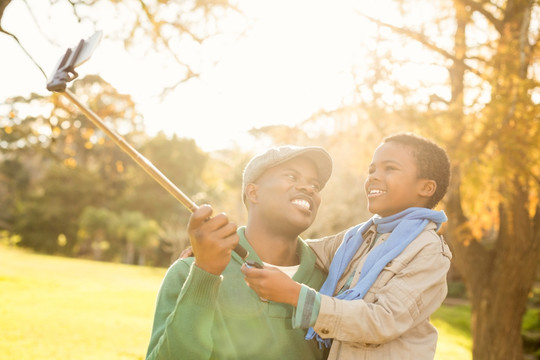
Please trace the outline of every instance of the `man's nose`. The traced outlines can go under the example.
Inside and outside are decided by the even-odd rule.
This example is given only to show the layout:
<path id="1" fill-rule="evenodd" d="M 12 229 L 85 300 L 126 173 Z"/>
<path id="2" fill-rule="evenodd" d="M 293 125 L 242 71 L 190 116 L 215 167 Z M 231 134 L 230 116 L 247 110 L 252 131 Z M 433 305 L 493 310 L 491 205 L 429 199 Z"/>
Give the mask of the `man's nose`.
<path id="1" fill-rule="evenodd" d="M 305 181 L 299 181 L 296 187 L 298 189 L 306 193 L 311 194 L 315 193 L 316 192 L 314 188 L 312 183 Z"/>

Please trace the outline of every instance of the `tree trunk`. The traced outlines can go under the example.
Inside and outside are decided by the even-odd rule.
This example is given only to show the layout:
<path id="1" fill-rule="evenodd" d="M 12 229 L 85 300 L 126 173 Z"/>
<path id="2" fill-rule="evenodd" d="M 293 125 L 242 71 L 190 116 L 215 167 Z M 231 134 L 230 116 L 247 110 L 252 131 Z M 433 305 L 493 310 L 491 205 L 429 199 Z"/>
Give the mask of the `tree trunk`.
<path id="1" fill-rule="evenodd" d="M 125 263 L 128 264 L 133 264 L 135 263 L 136 249 L 134 243 L 130 241 L 127 241 L 126 243 L 125 254 Z"/>
<path id="2" fill-rule="evenodd" d="M 526 120 L 527 113 L 526 76 L 531 58 L 526 36 L 530 20 L 531 2 L 527 0 L 510 0 L 506 2 L 503 16 L 490 18 L 500 35 L 493 60 L 493 73 L 489 79 L 492 89 L 492 99 L 481 115 L 487 120 L 483 125 L 485 130 L 468 144 L 462 140 L 462 136 L 467 130 L 462 93 L 465 74 L 459 66 L 466 57 L 465 27 L 470 7 L 484 11 L 480 2 L 465 0 L 455 0 L 456 21 L 455 50 L 456 61 L 450 71 L 452 91 L 452 98 L 450 112 L 456 124 L 454 135 L 455 142 L 449 151 L 456 155 L 445 209 L 449 218 L 447 236 L 454 255 L 453 261 L 465 281 L 471 299 L 473 354 L 474 360 L 523 360 L 521 329 L 522 319 L 527 307 L 527 299 L 534 282 L 540 251 L 540 209 L 536 206 L 535 216 L 531 215 L 531 202 L 538 190 L 538 182 L 532 179 L 527 168 L 532 165 L 526 161 L 531 129 L 521 128 L 515 125 Z M 492 154 L 492 165 L 502 168 L 496 178 L 488 180 L 498 185 L 498 219 L 493 220 L 495 236 L 479 238 L 472 230 L 479 224 L 471 224 L 464 211 L 460 188 L 462 184 L 461 172 L 464 162 L 463 149 L 468 147 L 471 154 L 484 152 L 489 144 Z"/>
<path id="3" fill-rule="evenodd" d="M 9 4 L 12 0 L 0 0 L 0 30 L 2 29 L 2 25 L 1 27 L 2 22 L 2 18 L 5 10 Z"/>
<path id="4" fill-rule="evenodd" d="M 489 245 L 473 237 L 461 207 L 461 198 L 459 189 L 460 179 L 459 169 L 455 169 L 453 183 L 448 193 L 446 210 L 449 218 L 448 237 L 455 256 L 454 261 L 463 276 L 470 293 L 471 301 L 473 345 L 473 359 L 478 360 L 523 360 L 521 329 L 522 318 L 526 310 L 528 295 L 534 282 L 537 263 L 540 253 L 540 210 L 537 206 L 535 218 L 530 219 L 527 205 L 528 188 L 520 181 L 516 179 L 505 186 L 504 196 L 499 209 L 500 223 L 498 236 L 494 243 Z"/>

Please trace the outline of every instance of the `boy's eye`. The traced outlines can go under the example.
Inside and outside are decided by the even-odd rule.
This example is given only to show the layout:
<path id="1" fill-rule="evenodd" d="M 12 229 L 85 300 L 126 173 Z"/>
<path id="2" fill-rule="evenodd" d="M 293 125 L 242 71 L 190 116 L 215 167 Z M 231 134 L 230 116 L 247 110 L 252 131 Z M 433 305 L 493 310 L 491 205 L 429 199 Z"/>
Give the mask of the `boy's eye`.
<path id="1" fill-rule="evenodd" d="M 320 193 L 320 185 L 318 184 L 313 184 L 311 185 L 314 191 L 318 193 L 319 191 Z"/>

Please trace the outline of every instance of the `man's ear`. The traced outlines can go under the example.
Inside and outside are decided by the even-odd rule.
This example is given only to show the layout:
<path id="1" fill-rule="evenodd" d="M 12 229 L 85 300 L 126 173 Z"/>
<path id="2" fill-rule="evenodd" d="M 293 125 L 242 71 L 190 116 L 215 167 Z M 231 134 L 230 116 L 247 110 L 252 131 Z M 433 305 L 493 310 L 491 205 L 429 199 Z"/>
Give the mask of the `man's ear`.
<path id="1" fill-rule="evenodd" d="M 433 180 L 427 179 L 421 179 L 422 183 L 420 185 L 420 193 L 419 191 L 420 196 L 427 197 L 432 197 L 435 192 L 437 187 L 437 183 Z"/>
<path id="2" fill-rule="evenodd" d="M 257 185 L 253 183 L 249 183 L 246 185 L 245 192 L 246 200 L 247 200 L 251 203 L 256 203 L 257 201 L 258 196 L 257 191 Z"/>

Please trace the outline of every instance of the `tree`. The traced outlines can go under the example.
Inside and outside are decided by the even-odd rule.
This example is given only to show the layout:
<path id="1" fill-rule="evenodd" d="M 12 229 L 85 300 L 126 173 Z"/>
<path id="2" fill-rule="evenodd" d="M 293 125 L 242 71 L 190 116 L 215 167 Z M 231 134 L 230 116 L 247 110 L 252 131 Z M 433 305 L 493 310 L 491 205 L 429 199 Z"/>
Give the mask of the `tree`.
<path id="1" fill-rule="evenodd" d="M 198 59 L 192 55 L 209 39 L 219 35 L 220 20 L 224 14 L 238 14 L 238 10 L 226 0 L 164 0 L 152 2 L 136 0 L 64 0 L 56 1 L 50 0 L 46 10 L 48 17 L 42 20 L 57 24 L 67 24 L 78 23 L 89 24 L 100 29 L 107 29 L 107 38 L 115 41 L 122 40 L 125 50 L 132 50 L 135 43 L 147 53 L 155 52 L 167 62 L 176 64 L 169 72 L 160 74 L 168 84 L 163 93 L 164 94 L 186 81 L 199 76 Z M 22 50 L 35 64 L 46 78 L 45 73 L 18 39 L 21 34 L 13 33 L 2 26 L 2 20 L 12 0 L 0 0 L 0 33 L 11 37 L 19 44 Z M 39 19 L 44 9 L 25 1 L 29 13 L 34 20 Z M 114 24 L 109 23 L 100 15 L 104 12 L 116 15 Z M 72 18 L 63 18 L 65 11 L 58 15 L 54 11 L 71 7 Z M 50 39 L 52 35 L 43 30 L 51 27 L 36 23 L 45 38 Z"/>
<path id="2" fill-rule="evenodd" d="M 526 309 L 528 295 L 533 286 L 540 252 L 540 206 L 539 201 L 540 179 L 540 118 L 538 95 L 539 78 L 538 71 L 540 7 L 537 0 L 455 0 L 435 3 L 421 0 L 393 2 L 402 16 L 398 21 L 385 18 L 391 11 L 377 18 L 362 14 L 379 27 L 379 34 L 370 57 L 372 61 L 370 71 L 363 71 L 364 77 L 359 76 L 357 103 L 350 105 L 359 112 L 379 112 L 376 122 L 385 135 L 397 129 L 417 131 L 434 139 L 447 148 L 452 162 L 452 180 L 444 205 L 449 221 L 444 231 L 454 254 L 454 263 L 463 277 L 470 295 L 472 310 L 473 353 L 474 359 L 523 359 L 521 321 Z M 425 73 L 434 68 L 445 69 L 446 77 L 442 80 L 418 76 L 411 84 L 399 78 L 398 74 L 421 65 Z"/>
<path id="3" fill-rule="evenodd" d="M 168 265 L 169 248 L 165 245 L 156 256 L 150 256 L 149 247 L 157 248 L 156 234 L 160 228 L 156 223 L 178 223 L 185 227 L 189 214 L 176 200 L 87 119 L 62 95 L 54 94 L 49 97 L 33 94 L 28 98 L 17 97 L 6 101 L 8 116 L 0 120 L 4 126 L 0 134 L 0 174 L 8 180 L 0 186 L 0 202 L 5 211 L 2 215 L 0 226 L 22 237 L 20 244 L 42 252 L 74 255 L 91 251 L 92 247 L 77 241 L 77 233 L 80 228 L 79 219 L 87 208 L 106 208 L 116 215 L 125 210 L 145 217 L 138 230 L 128 237 L 123 234 L 124 243 L 119 243 L 115 237 L 95 242 L 88 238 L 88 244 L 107 244 L 108 248 L 94 254 L 100 259 L 109 260 L 119 258 L 118 254 L 127 251 L 130 263 L 137 257 L 143 263 L 145 255 L 154 264 Z M 117 93 L 112 86 L 96 76 L 88 76 L 73 83 L 71 90 L 79 98 L 85 98 L 89 107 L 112 129 L 117 132 L 155 164 L 167 177 L 188 195 L 211 191 L 201 180 L 208 158 L 196 145 L 193 139 L 168 138 L 163 133 L 149 139 L 143 131 L 141 120 L 130 97 Z M 176 247 L 183 239 L 168 236 L 167 241 Z M 90 233 L 103 237 L 105 233 Z M 147 234 L 135 240 L 143 232 Z M 61 234 L 63 241 L 57 240 Z"/>
<path id="4" fill-rule="evenodd" d="M 100 207 L 106 204 L 113 208 L 125 192 L 127 176 L 125 171 L 127 156 L 89 122 L 82 114 L 76 113 L 72 117 L 73 107 L 64 97 L 57 95 L 46 97 L 32 93 L 28 98 L 18 97 L 6 100 L 9 116 L 2 119 L 3 130 L 0 134 L 0 171 L 8 180 L 6 184 L 9 196 L 0 199 L 7 215 L 5 227 L 22 237 L 20 244 L 42 252 L 72 254 L 76 242 L 77 222 L 84 208 L 91 205 Z M 122 95 L 98 77 L 91 76 L 74 82 L 72 89 L 75 93 L 90 95 L 89 106 L 113 128 L 121 128 L 128 139 L 142 137 L 140 122 L 129 96 Z M 60 234 L 65 235 L 66 241 L 61 247 L 57 239 Z M 92 96 L 97 91 L 101 97 Z"/>
<path id="5" fill-rule="evenodd" d="M 538 144 L 540 140 L 540 117 L 538 101 L 534 103 L 532 97 L 539 80 L 533 69 L 538 63 L 538 31 L 531 26 L 538 20 L 538 2 L 509 0 L 494 8 L 472 1 L 456 1 L 455 10 L 459 20 L 456 33 L 455 64 L 451 72 L 453 96 L 449 105 L 460 125 L 450 145 L 458 160 L 469 160 L 460 164 L 454 162 L 454 178 L 449 193 L 447 204 L 450 219 L 449 230 L 457 265 L 464 277 L 471 296 L 472 306 L 473 353 L 474 359 L 522 359 L 521 321 L 526 309 L 528 295 L 534 283 L 540 250 L 540 205 L 538 200 L 540 181 Z M 481 57 L 475 71 L 490 89 L 490 98 L 479 112 L 468 113 L 464 95 L 468 70 L 466 66 L 467 59 L 474 55 L 465 42 L 466 31 L 473 25 L 466 20 L 480 15 L 496 33 L 496 40 L 490 44 L 491 54 Z M 461 135 L 468 138 L 465 145 L 475 157 L 471 162 L 463 153 Z M 478 177 L 490 184 L 483 189 L 479 188 Z M 466 129 L 478 119 L 480 123 L 471 130 Z M 484 196 L 484 206 L 479 204 L 478 195 Z M 475 216 L 470 214 L 475 210 L 480 212 Z"/>
<path id="6" fill-rule="evenodd" d="M 148 159 L 188 196 L 200 191 L 205 187 L 200 178 L 207 162 L 208 157 L 196 144 L 194 140 L 180 138 L 175 135 L 168 137 L 164 133 L 159 133 L 140 146 L 140 152 Z M 128 199 L 126 205 L 129 209 L 137 210 L 146 215 L 153 214 L 154 218 L 161 221 L 172 215 L 179 216 L 187 214 L 186 210 L 165 190 L 158 185 L 151 177 L 139 168 L 132 168 L 130 176 L 134 186 L 133 189 L 132 200 Z"/>
<path id="7" fill-rule="evenodd" d="M 122 245 L 121 251 L 123 255 L 121 260 L 125 263 L 132 264 L 146 265 L 147 256 L 150 251 L 157 249 L 162 231 L 156 221 L 145 218 L 143 214 L 139 212 L 129 211 L 123 211 L 109 223 L 109 231 L 116 239 L 121 241 Z"/>
<path id="8" fill-rule="evenodd" d="M 79 225 L 78 235 L 77 235 L 81 242 L 79 246 L 79 253 L 92 253 L 94 260 L 102 260 L 102 253 L 110 247 L 109 234 L 110 224 L 113 222 L 116 215 L 106 208 L 95 208 L 91 206 L 85 208 L 80 217 L 78 225 Z"/>

